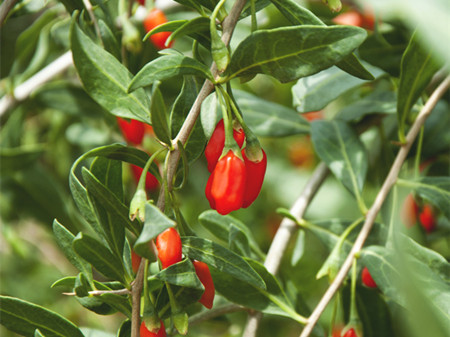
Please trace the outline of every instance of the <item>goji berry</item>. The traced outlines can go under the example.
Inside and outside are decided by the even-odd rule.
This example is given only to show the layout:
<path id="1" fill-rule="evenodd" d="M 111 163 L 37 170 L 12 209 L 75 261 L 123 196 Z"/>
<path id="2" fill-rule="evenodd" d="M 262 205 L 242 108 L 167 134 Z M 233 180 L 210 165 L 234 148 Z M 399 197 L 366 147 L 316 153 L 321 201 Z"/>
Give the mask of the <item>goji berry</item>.
<path id="1" fill-rule="evenodd" d="M 158 332 L 156 333 L 149 331 L 145 325 L 144 321 L 142 321 L 140 328 L 140 337 L 166 337 L 166 333 L 163 321 L 161 321 L 161 326 Z"/>
<path id="2" fill-rule="evenodd" d="M 147 174 L 145 182 L 145 188 L 150 191 L 154 190 L 159 187 L 159 183 L 157 179 L 154 175 L 149 172 L 147 172 Z M 140 167 L 135 165 L 131 165 L 131 167 L 134 179 L 135 179 L 136 183 L 138 183 L 141 175 L 144 169 Z"/>
<path id="3" fill-rule="evenodd" d="M 419 208 L 412 194 L 410 194 L 405 198 L 401 211 L 401 219 L 405 226 L 409 228 L 415 225 L 417 221 L 417 217 L 419 212 Z"/>
<path id="4" fill-rule="evenodd" d="M 205 290 L 200 299 L 199 302 L 205 306 L 206 308 L 211 309 L 213 305 L 213 302 L 215 294 L 215 289 L 212 277 L 208 266 L 206 263 L 199 261 L 192 261 L 195 268 L 197 276 L 203 285 Z"/>
<path id="5" fill-rule="evenodd" d="M 162 265 L 162 270 L 182 260 L 182 246 L 181 239 L 179 234 L 175 228 L 172 227 L 167 229 L 158 235 L 156 239 L 156 245 L 158 252 L 158 257 Z"/>
<path id="6" fill-rule="evenodd" d="M 342 336 L 345 337 L 358 337 L 354 329 L 352 328 L 351 328 Z"/>
<path id="7" fill-rule="evenodd" d="M 135 145 L 139 145 L 142 143 L 145 133 L 145 124 L 139 121 L 132 119 L 129 121 L 117 116 L 117 120 L 122 133 L 126 141 Z"/>
<path id="8" fill-rule="evenodd" d="M 208 165 L 207 165 L 209 172 L 213 171 L 223 151 L 225 142 L 225 136 L 224 123 L 223 119 L 218 122 L 215 128 L 211 137 L 205 149 L 205 156 L 207 160 Z M 245 140 L 245 135 L 243 129 L 241 128 L 237 130 L 233 128 L 233 137 L 237 143 L 240 148 Z"/>
<path id="9" fill-rule="evenodd" d="M 131 257 L 132 271 L 133 269 L 134 273 L 138 273 L 137 272 L 139 268 L 140 264 L 142 258 L 136 252 L 132 250 L 131 253 Z"/>
<path id="10" fill-rule="evenodd" d="M 377 288 L 377 285 L 373 279 L 367 267 L 364 267 L 362 271 L 361 277 L 362 279 L 363 284 L 371 288 Z"/>
<path id="11" fill-rule="evenodd" d="M 266 169 L 267 165 L 267 158 L 265 153 L 263 149 L 261 149 L 263 156 L 261 160 L 257 161 L 253 161 L 248 159 L 244 148 L 242 154 L 244 160 L 246 173 L 245 193 L 244 194 L 242 207 L 246 208 L 252 204 L 259 194 L 263 183 Z"/>
<path id="12" fill-rule="evenodd" d="M 143 24 L 146 32 L 148 32 L 160 25 L 165 23 L 168 21 L 163 11 L 159 9 L 155 8 L 149 12 L 147 16 L 144 20 Z M 150 39 L 155 46 L 159 49 L 164 49 L 166 48 L 165 44 L 167 40 L 171 34 L 170 32 L 160 32 L 154 34 L 150 36 Z M 172 42 L 171 42 L 168 47 L 172 47 Z"/>
<path id="13" fill-rule="evenodd" d="M 244 161 L 235 155 L 231 149 L 226 155 L 219 160 L 210 178 L 211 190 L 211 196 L 215 207 L 218 212 L 223 215 L 227 214 L 242 207 L 246 182 L 246 169 Z"/>
<path id="14" fill-rule="evenodd" d="M 428 233 L 432 232 L 435 228 L 436 224 L 435 216 L 433 208 L 430 204 L 425 204 L 422 210 L 419 215 L 419 219 L 422 226 L 425 230 Z"/>

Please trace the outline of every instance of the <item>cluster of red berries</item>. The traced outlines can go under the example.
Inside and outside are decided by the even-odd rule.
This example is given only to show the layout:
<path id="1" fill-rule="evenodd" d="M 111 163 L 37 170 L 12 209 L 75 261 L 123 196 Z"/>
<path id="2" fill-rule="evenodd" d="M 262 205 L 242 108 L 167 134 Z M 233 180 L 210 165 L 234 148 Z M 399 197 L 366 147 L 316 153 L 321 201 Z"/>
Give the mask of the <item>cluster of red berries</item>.
<path id="1" fill-rule="evenodd" d="M 240 153 L 236 153 L 231 149 L 224 155 L 222 155 L 224 149 L 225 137 L 224 123 L 222 119 L 217 125 L 205 149 L 205 155 L 208 165 L 208 169 L 211 173 L 206 186 L 205 193 L 212 209 L 216 209 L 218 213 L 224 215 L 236 210 L 250 206 L 260 193 L 264 178 L 267 164 L 267 158 L 263 149 L 261 149 L 261 157 L 258 161 L 249 159 L 246 153 L 246 148 L 242 149 Z M 240 149 L 245 141 L 244 131 L 241 129 L 233 129 L 233 136 Z"/>
<path id="2" fill-rule="evenodd" d="M 432 205 L 428 203 L 424 203 L 421 208 L 411 193 L 405 199 L 402 207 L 401 214 L 402 221 L 408 229 L 413 226 L 418 222 L 424 228 L 427 233 L 430 233 L 434 231 L 436 227 L 436 216 L 435 211 Z"/>

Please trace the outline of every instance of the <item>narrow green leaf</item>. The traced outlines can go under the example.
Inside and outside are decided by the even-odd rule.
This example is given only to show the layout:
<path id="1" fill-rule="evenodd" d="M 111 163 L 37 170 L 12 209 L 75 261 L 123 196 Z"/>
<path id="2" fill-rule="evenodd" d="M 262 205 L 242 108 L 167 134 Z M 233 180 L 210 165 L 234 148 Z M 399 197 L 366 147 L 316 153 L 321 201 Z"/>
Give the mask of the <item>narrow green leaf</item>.
<path id="1" fill-rule="evenodd" d="M 175 227 L 176 223 L 159 210 L 159 208 L 154 205 L 148 202 L 145 206 L 145 221 L 143 229 L 136 242 L 134 246 L 135 251 L 141 255 L 153 260 L 154 258 L 153 254 L 150 251 L 149 243 L 158 235 L 167 229 L 171 227 Z"/>
<path id="2" fill-rule="evenodd" d="M 236 253 L 241 256 L 250 257 L 250 250 L 249 241 L 245 233 L 239 228 L 232 224 L 230 225 L 229 232 L 228 245 L 230 250 Z"/>
<path id="3" fill-rule="evenodd" d="M 305 245 L 305 232 L 304 230 L 300 230 L 297 237 L 291 259 L 291 265 L 295 267 L 302 257 L 304 253 Z"/>
<path id="4" fill-rule="evenodd" d="M 310 11 L 294 1 L 290 0 L 270 0 L 286 18 L 292 25 L 306 25 L 327 26 L 317 16 Z M 372 74 L 365 68 L 354 54 L 352 54 L 335 64 L 344 71 L 356 77 L 366 80 L 373 80 Z"/>
<path id="5" fill-rule="evenodd" d="M 169 42 L 185 35 L 189 35 L 192 36 L 193 34 L 204 33 L 209 34 L 209 19 L 205 17 L 201 16 L 200 17 L 196 17 L 190 20 L 185 20 L 186 22 L 179 27 L 171 34 L 169 38 Z"/>
<path id="6" fill-rule="evenodd" d="M 211 72 L 207 66 L 192 58 L 179 54 L 170 54 L 168 55 L 164 55 L 159 57 L 145 65 L 136 75 L 131 82 L 128 89 L 131 92 L 141 87 L 148 86 L 157 81 L 162 81 L 175 76 L 184 75 L 193 75 L 202 78 L 212 79 Z"/>
<path id="7" fill-rule="evenodd" d="M 76 300 L 85 308 L 100 315 L 108 315 L 112 314 L 116 312 L 112 307 L 102 301 L 99 297 L 95 296 L 89 296 L 88 292 L 92 290 L 85 276 L 81 273 L 75 278 L 74 291 L 76 294 Z M 102 290 L 110 290 L 109 288 L 105 289 L 99 288 Z"/>
<path id="8" fill-rule="evenodd" d="M 33 335 L 35 330 L 39 329 L 41 333 L 48 337 L 84 337 L 81 331 L 72 323 L 57 313 L 37 305 L 16 298 L 5 296 L 0 296 L 0 323 L 13 332 L 26 336 Z"/>
<path id="9" fill-rule="evenodd" d="M 78 270 L 86 275 L 88 279 L 92 281 L 92 270 L 89 264 L 87 263 L 77 255 L 73 249 L 72 244 L 75 236 L 62 225 L 55 219 L 53 223 L 53 232 L 56 238 L 56 242 L 72 265 L 74 265 Z"/>
<path id="10" fill-rule="evenodd" d="M 80 78 L 87 92 L 95 101 L 112 114 L 117 116 L 139 120 L 143 122 L 150 123 L 150 116 L 148 108 L 150 104 L 148 97 L 143 88 L 132 93 L 126 92 L 131 81 L 132 75 L 116 58 L 97 45 L 87 36 L 83 33 L 74 19 L 71 28 L 71 44 L 73 55 L 74 63 Z"/>
<path id="11" fill-rule="evenodd" d="M 296 107 L 299 112 L 307 112 L 320 110 L 347 91 L 362 85 L 366 81 L 350 75 L 335 67 L 331 67 L 316 74 L 299 80 L 292 89 L 294 106 Z M 382 75 L 384 73 L 379 69 L 369 65 L 368 68 L 376 78 Z"/>
<path id="12" fill-rule="evenodd" d="M 153 129 L 158 139 L 167 144 L 171 145 L 171 133 L 169 128 L 168 119 L 165 102 L 161 92 L 159 88 L 159 82 L 154 84 L 153 89 L 151 107 L 151 111 L 152 115 L 151 119 L 152 121 Z"/>
<path id="13" fill-rule="evenodd" d="M 220 105 L 218 99 L 217 94 L 214 92 L 209 95 L 206 98 L 203 102 L 201 106 L 200 118 L 203 130 L 206 138 L 210 139 L 213 132 L 217 124 L 222 118 L 222 113 Z"/>
<path id="14" fill-rule="evenodd" d="M 227 73 L 230 77 L 245 76 L 260 73 L 271 75 L 283 83 L 314 74 L 335 64 L 348 55 L 363 42 L 367 34 L 366 31 L 357 27 L 343 26 L 324 27 L 318 26 L 294 26 L 257 31 L 242 41 L 236 49 L 232 57 Z"/>
<path id="15" fill-rule="evenodd" d="M 357 196 L 362 190 L 366 176 L 368 162 L 366 150 L 357 135 L 346 123 L 339 121 L 314 121 L 311 125 L 311 133 L 313 143 L 318 155 L 327 165 L 333 173 L 350 192 Z"/>
<path id="16" fill-rule="evenodd" d="M 122 262 L 106 247 L 98 240 L 88 235 L 81 233 L 79 233 L 73 242 L 73 247 L 76 253 L 82 257 L 85 260 L 90 263 L 101 273 L 105 276 L 114 280 L 117 280 L 124 283 L 125 277 Z"/>
<path id="17" fill-rule="evenodd" d="M 411 38 L 410 42 L 403 55 L 401 63 L 401 67 L 397 107 L 398 113 L 399 133 L 400 141 L 404 141 L 405 137 L 405 127 L 412 107 L 416 102 L 428 84 L 432 77 L 439 69 L 440 65 L 434 58 L 433 51 L 431 48 L 424 48 L 421 44 L 418 37 L 418 33 L 415 33 Z"/>
<path id="18" fill-rule="evenodd" d="M 162 281 L 165 281 L 169 283 L 174 285 L 204 290 L 204 288 L 202 284 L 198 278 L 194 267 L 192 263 L 189 259 L 185 259 L 178 263 L 174 264 L 154 275 L 154 277 Z"/>
<path id="19" fill-rule="evenodd" d="M 258 288 L 265 289 L 266 285 L 259 275 L 255 272 L 247 262 L 238 255 L 227 249 L 209 240 L 196 237 L 182 237 L 183 249 L 183 253 L 192 259 L 198 260 L 216 268 L 220 271 L 231 275 L 238 279 L 248 283 Z"/>
<path id="20" fill-rule="evenodd" d="M 40 331 L 39 329 L 36 329 L 34 335 L 34 337 L 45 337 Z"/>
<path id="21" fill-rule="evenodd" d="M 114 294 L 112 293 L 105 293 L 99 296 L 102 301 L 110 306 L 116 310 L 122 313 L 127 317 L 131 319 L 131 305 L 129 300 L 127 296 Z"/>
<path id="22" fill-rule="evenodd" d="M 98 23 L 98 24 L 103 43 L 105 47 L 105 50 L 111 54 L 117 59 L 120 61 L 121 57 L 120 45 L 116 37 L 104 20 L 100 19 L 99 18 Z"/>

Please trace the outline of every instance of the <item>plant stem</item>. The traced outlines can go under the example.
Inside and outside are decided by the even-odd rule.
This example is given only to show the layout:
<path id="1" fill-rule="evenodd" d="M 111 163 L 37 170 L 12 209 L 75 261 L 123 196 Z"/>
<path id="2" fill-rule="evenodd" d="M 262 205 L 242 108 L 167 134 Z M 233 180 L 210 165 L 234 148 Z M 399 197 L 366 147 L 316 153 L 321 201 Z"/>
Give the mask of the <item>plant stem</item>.
<path id="1" fill-rule="evenodd" d="M 450 75 L 437 87 L 421 110 L 408 133 L 406 137 L 406 142 L 402 145 L 388 174 L 374 202 L 368 212 L 363 226 L 350 252 L 334 280 L 327 290 L 309 318 L 307 323 L 299 337 L 306 337 L 310 335 L 319 318 L 332 298 L 343 282 L 352 264 L 355 254 L 359 253 L 363 246 L 371 230 L 376 217 L 389 193 L 396 181 L 401 168 L 412 145 L 425 121 L 443 94 L 447 91 L 450 86 Z"/>

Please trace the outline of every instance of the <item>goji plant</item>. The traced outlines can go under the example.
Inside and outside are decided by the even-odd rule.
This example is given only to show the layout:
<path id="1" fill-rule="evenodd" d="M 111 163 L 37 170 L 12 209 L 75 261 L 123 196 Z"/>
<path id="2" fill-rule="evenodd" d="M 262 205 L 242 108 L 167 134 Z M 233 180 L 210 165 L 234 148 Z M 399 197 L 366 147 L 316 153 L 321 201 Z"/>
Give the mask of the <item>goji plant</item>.
<path id="1" fill-rule="evenodd" d="M 0 175 L 1 255 L 0 336 L 84 337 L 213 336 L 448 337 L 450 301 L 449 269 L 450 207 L 449 29 L 450 8 L 444 1 L 314 0 L 107 0 L 4 0 L 0 6 Z"/>

